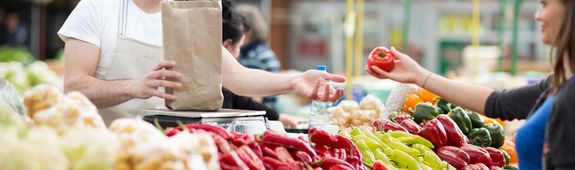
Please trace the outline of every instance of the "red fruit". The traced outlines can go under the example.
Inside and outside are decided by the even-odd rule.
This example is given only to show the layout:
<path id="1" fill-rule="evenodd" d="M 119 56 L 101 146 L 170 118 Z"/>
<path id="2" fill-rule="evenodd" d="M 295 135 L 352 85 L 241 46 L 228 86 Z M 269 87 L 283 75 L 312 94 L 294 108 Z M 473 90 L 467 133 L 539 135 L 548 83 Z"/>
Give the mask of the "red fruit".
<path id="1" fill-rule="evenodd" d="M 391 51 L 384 47 L 375 47 L 377 48 L 373 49 L 369 56 L 368 61 L 368 66 L 371 71 L 371 66 L 375 66 L 387 72 L 392 71 L 395 65 L 395 57 Z"/>
<path id="2" fill-rule="evenodd" d="M 463 170 L 490 170 L 485 164 L 481 163 L 477 163 L 475 164 L 471 164 L 465 167 Z"/>
<path id="3" fill-rule="evenodd" d="M 484 149 L 470 144 L 467 144 L 459 148 L 468 154 L 470 158 L 471 164 L 480 163 L 487 165 L 491 165 L 491 159 L 488 152 Z"/>

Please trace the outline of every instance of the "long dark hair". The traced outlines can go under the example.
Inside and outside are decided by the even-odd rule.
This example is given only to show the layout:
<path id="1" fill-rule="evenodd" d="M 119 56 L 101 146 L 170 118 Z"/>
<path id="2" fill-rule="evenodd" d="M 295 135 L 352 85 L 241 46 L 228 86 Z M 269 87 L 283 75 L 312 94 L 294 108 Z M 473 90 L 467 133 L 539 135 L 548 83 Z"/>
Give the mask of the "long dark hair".
<path id="1" fill-rule="evenodd" d="M 552 93 L 557 93 L 559 89 L 563 84 L 566 80 L 565 75 L 566 77 L 566 63 L 570 70 L 575 72 L 575 6 L 575 1 L 571 0 L 562 0 L 563 4 L 565 7 L 565 14 L 559 31 L 554 40 L 555 51 L 555 55 L 556 59 L 553 68 L 553 73 L 551 83 Z"/>

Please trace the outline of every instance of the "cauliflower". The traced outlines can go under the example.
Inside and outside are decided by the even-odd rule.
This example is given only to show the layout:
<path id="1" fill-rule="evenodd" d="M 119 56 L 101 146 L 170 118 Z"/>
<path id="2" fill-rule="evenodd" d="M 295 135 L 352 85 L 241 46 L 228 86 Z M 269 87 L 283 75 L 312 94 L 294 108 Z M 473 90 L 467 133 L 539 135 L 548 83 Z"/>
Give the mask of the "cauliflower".
<path id="1" fill-rule="evenodd" d="M 24 97 L 24 104 L 27 110 L 28 117 L 34 117 L 35 113 L 42 110 L 47 109 L 59 103 L 63 100 L 65 96 L 56 88 L 52 86 L 43 84 L 44 85 L 39 85 L 25 92 Z"/>
<path id="2" fill-rule="evenodd" d="M 60 145 L 68 160 L 70 161 L 69 170 L 107 170 L 112 169 L 116 148 L 116 142 L 106 129 L 105 130 L 87 127 L 76 127 L 67 131 L 62 137 L 60 141 Z"/>
<path id="3" fill-rule="evenodd" d="M 66 170 L 68 167 L 68 160 L 60 148 L 58 134 L 53 129 L 43 126 L 25 129 L 12 128 L 3 130 L 0 134 L 0 145 L 4 148 L 0 150 L 0 169 L 15 169 L 38 170 Z"/>
<path id="4" fill-rule="evenodd" d="M 219 169 L 217 154 L 217 148 L 209 135 L 205 134 L 201 134 L 179 133 L 171 138 L 167 137 L 150 124 L 141 120 L 129 119 L 118 119 L 111 123 L 110 131 L 117 137 L 120 143 L 120 151 L 114 163 L 114 169 L 121 170 L 128 169 L 143 170 L 180 169 L 184 170 L 199 169 Z"/>

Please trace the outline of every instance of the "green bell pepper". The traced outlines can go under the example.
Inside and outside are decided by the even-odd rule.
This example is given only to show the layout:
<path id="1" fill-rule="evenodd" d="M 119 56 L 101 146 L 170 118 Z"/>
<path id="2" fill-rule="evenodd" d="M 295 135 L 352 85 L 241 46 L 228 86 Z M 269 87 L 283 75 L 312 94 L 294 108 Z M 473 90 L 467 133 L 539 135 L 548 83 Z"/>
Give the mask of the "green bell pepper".
<path id="1" fill-rule="evenodd" d="M 497 148 L 501 147 L 504 143 L 505 138 L 504 133 L 503 127 L 497 123 L 490 123 L 492 124 L 485 125 L 484 128 L 487 129 L 490 133 L 490 135 L 492 140 L 491 147 Z"/>
<path id="2" fill-rule="evenodd" d="M 411 111 L 415 122 L 419 124 L 425 120 L 430 120 L 435 118 L 439 113 L 440 112 L 438 108 L 432 104 L 430 103 L 424 102 L 426 103 L 420 103 L 416 104 L 415 109 L 416 110 L 409 110 Z"/>
<path id="3" fill-rule="evenodd" d="M 443 114 L 448 114 L 451 110 L 451 106 L 452 104 L 441 98 L 439 98 L 438 101 L 439 102 L 435 105 L 440 109 L 440 113 Z"/>
<path id="4" fill-rule="evenodd" d="M 458 107 L 451 110 L 448 115 L 458 126 L 463 133 L 467 135 L 469 134 L 472 127 L 471 121 L 466 111 L 460 107 Z"/>
<path id="5" fill-rule="evenodd" d="M 468 110 L 467 113 L 468 113 L 468 117 L 469 117 L 472 124 L 472 128 L 480 128 L 484 126 L 484 121 L 482 117 L 481 116 L 480 117 L 478 113 L 471 111 Z"/>
<path id="6" fill-rule="evenodd" d="M 483 147 L 491 146 L 492 140 L 489 131 L 485 128 L 474 128 L 476 129 L 472 129 L 468 136 L 471 142 L 471 144 L 478 146 Z"/>

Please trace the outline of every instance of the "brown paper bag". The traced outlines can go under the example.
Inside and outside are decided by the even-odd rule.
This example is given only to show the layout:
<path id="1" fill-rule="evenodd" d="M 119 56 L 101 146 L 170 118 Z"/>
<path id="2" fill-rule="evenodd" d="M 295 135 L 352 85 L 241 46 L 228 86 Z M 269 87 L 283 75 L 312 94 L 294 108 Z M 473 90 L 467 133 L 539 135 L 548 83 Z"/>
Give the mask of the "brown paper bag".
<path id="1" fill-rule="evenodd" d="M 183 89 L 177 90 L 166 88 L 166 93 L 175 95 L 175 100 L 166 100 L 166 107 L 173 110 L 202 110 L 206 111 L 217 110 L 221 108 L 223 102 L 222 87 L 221 62 L 222 17 L 220 7 L 217 1 L 197 0 L 190 1 L 175 1 L 162 3 L 163 44 L 165 60 L 175 60 L 176 66 L 174 69 L 183 75 L 182 79 Z"/>

